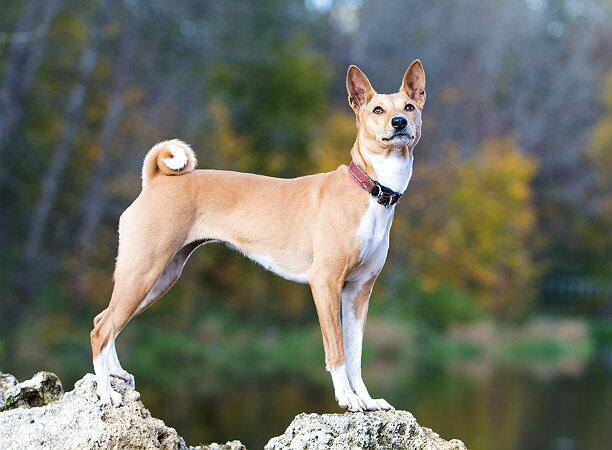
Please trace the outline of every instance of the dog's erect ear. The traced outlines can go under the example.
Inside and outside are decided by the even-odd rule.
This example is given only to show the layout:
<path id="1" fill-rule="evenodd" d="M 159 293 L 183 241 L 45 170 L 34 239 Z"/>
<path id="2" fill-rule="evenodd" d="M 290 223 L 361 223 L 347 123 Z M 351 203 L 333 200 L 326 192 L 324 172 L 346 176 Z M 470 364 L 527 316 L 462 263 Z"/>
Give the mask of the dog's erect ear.
<path id="1" fill-rule="evenodd" d="M 417 104 L 422 109 L 426 99 L 425 86 L 425 74 L 420 60 L 415 60 L 406 71 L 400 90 L 406 92 Z"/>
<path id="2" fill-rule="evenodd" d="M 372 87 L 368 79 L 362 71 L 358 67 L 351 65 L 348 70 L 346 85 L 347 83 L 348 99 L 350 105 L 356 113 L 368 103 L 372 97 L 376 93 Z"/>

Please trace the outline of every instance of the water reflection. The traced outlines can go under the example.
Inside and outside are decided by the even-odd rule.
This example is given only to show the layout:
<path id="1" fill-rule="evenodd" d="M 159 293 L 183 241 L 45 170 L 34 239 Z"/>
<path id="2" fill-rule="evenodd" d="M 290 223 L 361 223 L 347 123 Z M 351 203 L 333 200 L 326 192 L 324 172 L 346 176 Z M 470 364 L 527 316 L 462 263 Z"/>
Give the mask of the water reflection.
<path id="1" fill-rule="evenodd" d="M 612 429 L 609 425 L 612 418 L 612 352 L 599 352 L 589 363 L 568 362 L 556 363 L 534 361 L 528 364 L 495 364 L 484 360 L 438 365 L 418 365 L 410 368 L 369 364 L 364 376 L 373 395 L 385 397 L 397 407 L 411 411 L 422 425 L 434 428 L 443 438 L 461 438 L 471 450 L 487 449 L 546 449 L 561 450 L 584 449 L 608 449 L 612 440 Z M 250 449 L 261 448 L 271 437 L 282 433 L 296 414 L 302 412 L 342 412 L 335 404 L 331 382 L 311 381 L 293 376 L 276 375 L 260 380 L 229 382 L 213 394 L 194 395 L 193 390 L 184 388 L 172 393 L 141 384 L 139 388 L 144 402 L 154 414 L 176 428 L 189 444 L 239 439 Z"/>
<path id="2" fill-rule="evenodd" d="M 297 377 L 276 376 L 263 380 L 229 383 L 221 390 L 213 395 L 192 396 L 188 391 L 177 393 L 171 397 L 169 393 L 147 388 L 141 384 L 140 389 L 143 401 L 149 408 L 154 416 L 162 418 L 170 425 L 176 428 L 190 446 L 197 443 L 224 442 L 238 438 L 250 449 L 262 448 L 271 437 L 281 434 L 296 415 L 301 412 L 342 412 L 335 404 L 332 388 L 313 384 Z"/>

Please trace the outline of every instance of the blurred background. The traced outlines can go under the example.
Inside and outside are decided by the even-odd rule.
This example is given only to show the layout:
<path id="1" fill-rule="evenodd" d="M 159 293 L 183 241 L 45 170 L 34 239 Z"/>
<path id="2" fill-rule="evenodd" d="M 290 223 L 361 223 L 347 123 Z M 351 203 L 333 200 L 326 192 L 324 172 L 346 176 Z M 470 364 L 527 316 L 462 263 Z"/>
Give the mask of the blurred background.
<path id="1" fill-rule="evenodd" d="M 374 289 L 365 337 L 364 377 L 373 396 L 385 398 L 446 438 L 461 438 L 470 449 L 605 449 L 612 440 L 612 34 L 612 3 L 608 0 L 463 0 L 459 1 L 357 0 L 167 1 L 28 0 L 3 2 L 0 25 L 0 369 L 23 380 L 42 369 L 58 373 L 67 390 L 92 367 L 89 337 L 92 319 L 110 299 L 119 215 L 139 193 L 141 163 L 148 149 L 160 140 L 177 137 L 193 145 L 201 166 L 290 177 L 331 170 L 348 161 L 356 131 L 344 84 L 348 64 L 359 65 L 379 92 L 396 92 L 411 60 L 421 58 L 428 79 L 422 138 L 415 152 L 414 176 L 396 214 L 387 264 Z M 126 328 L 116 343 L 123 366 L 134 375 L 145 405 L 192 443 L 239 439 L 250 448 L 260 448 L 270 437 L 282 433 L 297 412 L 339 412 L 325 366 L 320 331 L 309 288 L 280 279 L 220 245 L 209 245 L 192 256 L 180 281 L 162 300 Z"/>

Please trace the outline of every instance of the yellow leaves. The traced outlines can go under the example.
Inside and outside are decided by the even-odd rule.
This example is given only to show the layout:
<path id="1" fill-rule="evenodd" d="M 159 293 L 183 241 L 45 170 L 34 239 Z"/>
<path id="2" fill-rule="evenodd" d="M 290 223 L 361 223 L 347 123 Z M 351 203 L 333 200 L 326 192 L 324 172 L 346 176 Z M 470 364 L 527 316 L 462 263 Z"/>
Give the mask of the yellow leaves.
<path id="1" fill-rule="evenodd" d="M 341 164 L 347 164 L 350 160 L 349 151 L 354 143 L 355 139 L 356 131 L 355 117 L 350 113 L 337 110 L 333 110 L 326 115 L 326 120 L 316 138 L 309 148 L 309 157 L 314 163 L 316 172 L 326 172 L 334 170 Z"/>
<path id="2" fill-rule="evenodd" d="M 475 160 L 461 163 L 458 167 L 458 186 L 451 196 L 451 207 L 462 214 L 468 220 L 463 223 L 464 227 L 469 224 L 468 230 L 474 232 L 484 249 L 494 250 L 512 233 L 522 233 L 532 227 L 534 218 L 532 210 L 523 207 L 528 200 L 529 183 L 535 172 L 536 166 L 535 160 L 520 153 L 510 140 L 489 140 L 484 142 L 481 151 Z"/>
<path id="3" fill-rule="evenodd" d="M 603 86 L 601 98 L 602 98 L 602 103 L 610 110 L 612 110 L 612 69 L 608 74 L 604 82 L 604 86 Z"/>
<path id="4" fill-rule="evenodd" d="M 233 127 L 232 122 L 231 114 L 227 105 L 219 99 L 211 100 L 207 109 L 207 116 L 210 132 L 202 136 L 200 147 L 207 150 L 207 157 L 210 161 L 201 161 L 199 168 L 212 168 L 227 169 L 243 171 L 249 170 L 254 164 L 255 155 L 248 151 L 250 145 L 247 137 L 239 135 Z"/>
<path id="5" fill-rule="evenodd" d="M 431 293 L 433 292 L 439 287 L 440 283 L 438 279 L 427 275 L 423 275 L 421 279 L 421 288 L 427 293 Z"/>
<path id="6" fill-rule="evenodd" d="M 584 243 L 602 256 L 602 263 L 600 269 L 607 266 L 609 262 L 610 234 L 610 227 L 612 223 L 612 99 L 612 70 L 610 70 L 604 83 L 601 99 L 607 110 L 594 127 L 585 153 L 586 160 L 590 165 L 595 176 L 591 195 L 596 198 L 596 202 L 591 201 L 596 207 L 589 220 L 580 224 L 579 233 Z"/>
<path id="7" fill-rule="evenodd" d="M 88 39 L 90 31 L 88 27 L 88 24 L 76 15 L 68 11 L 58 13 L 51 28 L 51 38 L 54 40 L 60 40 L 66 42 L 72 41 L 83 42 Z"/>
<path id="8" fill-rule="evenodd" d="M 453 146 L 448 147 L 444 156 L 433 162 L 416 161 L 414 178 L 405 201 L 408 205 L 408 223 L 406 239 L 407 256 L 414 270 L 422 276 L 423 289 L 427 290 L 439 283 L 449 283 L 470 293 L 495 312 L 504 314 L 513 308 L 513 301 L 524 301 L 528 296 L 520 295 L 536 272 L 527 250 L 535 225 L 535 216 L 530 200 L 530 183 L 538 166 L 535 158 L 522 154 L 511 139 L 489 139 L 483 143 L 477 155 L 471 159 L 459 159 Z"/>
<path id="9" fill-rule="evenodd" d="M 611 69 L 604 84 L 602 95 L 602 102 L 608 109 L 607 113 L 595 126 L 592 133 L 586 153 L 587 160 L 592 164 L 602 179 L 603 184 L 609 183 L 610 175 L 612 171 L 612 71 Z"/>
<path id="10" fill-rule="evenodd" d="M 608 171 L 612 170 L 612 114 L 611 114 L 599 122 L 594 128 L 589 144 L 586 155 L 589 162 L 599 167 L 607 169 Z"/>

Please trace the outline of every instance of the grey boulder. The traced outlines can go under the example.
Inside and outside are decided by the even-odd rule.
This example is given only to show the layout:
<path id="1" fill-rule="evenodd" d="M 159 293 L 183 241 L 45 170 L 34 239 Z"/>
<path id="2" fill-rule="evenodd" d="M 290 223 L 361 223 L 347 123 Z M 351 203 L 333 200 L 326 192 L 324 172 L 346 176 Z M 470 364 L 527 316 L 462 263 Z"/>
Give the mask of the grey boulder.
<path id="1" fill-rule="evenodd" d="M 406 411 L 375 411 L 377 412 L 334 414 L 298 414 L 283 435 L 270 439 L 264 450 L 274 450 L 289 449 L 293 450 L 320 449 L 368 449 L 453 450 L 466 450 L 465 444 L 457 439 L 446 441 L 430 429 L 420 426 L 412 414 Z"/>

